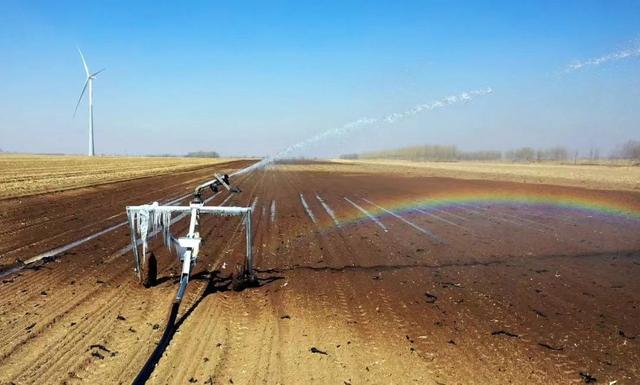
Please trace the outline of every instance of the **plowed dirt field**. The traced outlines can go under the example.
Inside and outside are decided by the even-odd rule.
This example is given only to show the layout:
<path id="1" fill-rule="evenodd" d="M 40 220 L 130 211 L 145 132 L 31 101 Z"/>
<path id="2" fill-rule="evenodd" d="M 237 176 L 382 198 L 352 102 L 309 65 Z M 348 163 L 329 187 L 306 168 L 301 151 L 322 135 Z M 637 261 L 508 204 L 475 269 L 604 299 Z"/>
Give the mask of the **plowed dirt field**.
<path id="1" fill-rule="evenodd" d="M 199 261 L 179 313 L 177 329 L 147 383 L 156 384 L 501 384 L 640 383 L 640 193 L 604 191 L 547 185 L 378 173 L 325 172 L 274 166 L 238 176 L 233 182 L 243 188 L 240 194 L 219 193 L 209 204 L 254 207 L 254 252 L 260 287 L 231 291 L 229 277 L 243 257 L 244 239 L 241 219 L 204 217 L 201 223 L 202 246 Z M 0 200 L 0 264 L 4 271 L 0 285 L 0 384 L 130 384 L 160 340 L 177 287 L 178 261 L 158 242 L 153 246 L 159 261 L 159 284 L 145 289 L 135 279 L 124 210 L 125 205 L 179 199 L 185 205 L 193 188 L 216 172 L 244 168 L 250 161 L 238 161 L 185 172 L 30 197 Z M 106 232 L 54 256 L 23 267 L 22 261 L 114 227 Z M 174 234 L 185 233 L 186 220 L 171 227 Z"/>

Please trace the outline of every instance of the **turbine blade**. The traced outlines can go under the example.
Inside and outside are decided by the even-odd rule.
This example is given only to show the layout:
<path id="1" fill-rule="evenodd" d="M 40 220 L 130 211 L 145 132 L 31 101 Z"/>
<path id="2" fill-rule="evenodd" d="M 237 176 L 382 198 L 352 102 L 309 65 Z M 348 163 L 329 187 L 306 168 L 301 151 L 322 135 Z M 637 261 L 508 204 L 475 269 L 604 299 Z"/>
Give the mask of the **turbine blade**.
<path id="1" fill-rule="evenodd" d="M 100 73 L 106 70 L 106 68 L 104 68 L 100 70 L 92 74 L 91 73 L 91 77 L 94 77 Z"/>
<path id="2" fill-rule="evenodd" d="M 90 75 L 90 73 L 84 57 L 81 50 L 77 47 L 77 49 L 81 57 L 85 71 L 85 72 L 88 78 Z"/>
<path id="3" fill-rule="evenodd" d="M 73 116 L 75 117 L 79 105 L 86 90 L 90 78 L 86 78 L 88 79 L 86 80 L 80 96 L 76 105 Z"/>

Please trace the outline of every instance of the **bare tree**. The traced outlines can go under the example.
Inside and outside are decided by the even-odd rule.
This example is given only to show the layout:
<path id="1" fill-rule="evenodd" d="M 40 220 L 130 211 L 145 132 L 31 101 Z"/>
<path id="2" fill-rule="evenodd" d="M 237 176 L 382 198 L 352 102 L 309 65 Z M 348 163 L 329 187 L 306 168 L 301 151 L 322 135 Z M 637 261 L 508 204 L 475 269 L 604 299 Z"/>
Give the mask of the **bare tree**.
<path id="1" fill-rule="evenodd" d="M 551 148 L 547 150 L 548 154 L 548 159 L 550 160 L 559 161 L 563 161 L 567 160 L 568 156 L 568 150 L 565 148 L 561 146 L 557 146 Z"/>
<path id="2" fill-rule="evenodd" d="M 519 162 L 533 162 L 536 158 L 536 152 L 533 148 L 529 147 L 525 147 L 507 152 L 507 156 L 509 160 Z"/>
<path id="3" fill-rule="evenodd" d="M 630 140 L 623 144 L 621 149 L 620 154 L 622 158 L 629 159 L 640 160 L 640 141 Z"/>

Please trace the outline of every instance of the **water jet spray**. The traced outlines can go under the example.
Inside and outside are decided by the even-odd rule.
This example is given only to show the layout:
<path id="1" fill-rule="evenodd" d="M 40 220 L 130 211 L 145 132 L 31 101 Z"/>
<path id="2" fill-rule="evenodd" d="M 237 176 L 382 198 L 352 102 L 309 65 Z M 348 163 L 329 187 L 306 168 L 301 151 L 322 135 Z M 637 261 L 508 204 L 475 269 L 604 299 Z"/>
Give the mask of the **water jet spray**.
<path id="1" fill-rule="evenodd" d="M 455 104 L 469 102 L 475 97 L 489 95 L 494 91 L 490 87 L 486 89 L 467 91 L 456 95 L 452 95 L 430 103 L 419 104 L 407 110 L 400 112 L 395 112 L 379 118 L 362 118 L 348 123 L 340 127 L 329 129 L 307 139 L 290 146 L 272 156 L 267 157 L 256 163 L 246 168 L 236 171 L 232 176 L 238 175 L 258 169 L 262 168 L 278 160 L 291 156 L 294 152 L 327 138 L 345 135 L 363 127 L 370 126 L 374 124 L 383 123 L 393 124 L 400 120 L 414 116 L 420 113 L 442 108 Z"/>

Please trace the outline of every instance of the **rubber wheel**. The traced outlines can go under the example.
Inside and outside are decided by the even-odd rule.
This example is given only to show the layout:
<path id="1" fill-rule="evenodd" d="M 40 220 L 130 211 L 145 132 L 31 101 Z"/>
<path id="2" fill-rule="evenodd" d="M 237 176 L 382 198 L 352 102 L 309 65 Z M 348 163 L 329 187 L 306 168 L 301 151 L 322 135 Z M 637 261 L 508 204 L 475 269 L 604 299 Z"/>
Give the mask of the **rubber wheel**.
<path id="1" fill-rule="evenodd" d="M 156 285 L 157 281 L 157 260 L 154 254 L 152 253 L 148 256 L 146 265 L 143 268 L 143 285 L 148 288 Z"/>

